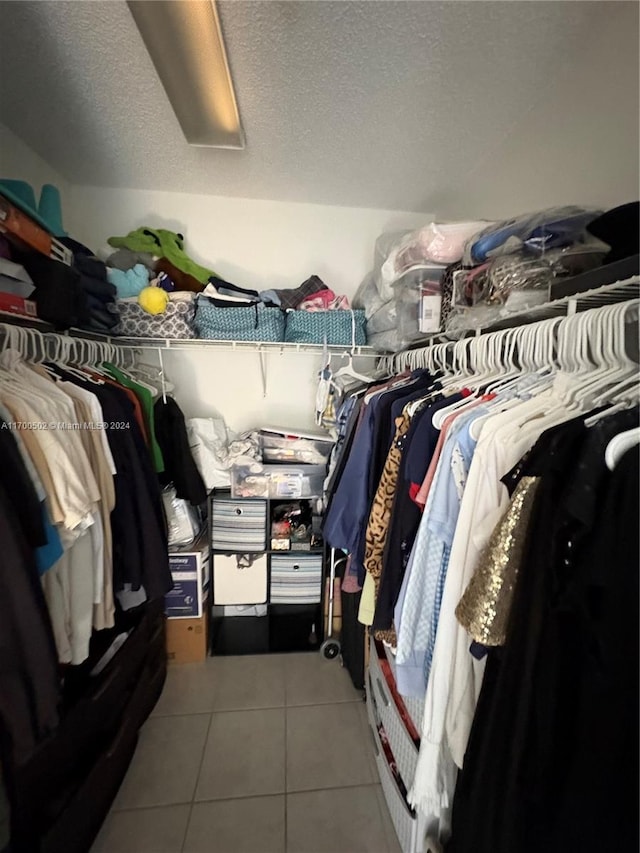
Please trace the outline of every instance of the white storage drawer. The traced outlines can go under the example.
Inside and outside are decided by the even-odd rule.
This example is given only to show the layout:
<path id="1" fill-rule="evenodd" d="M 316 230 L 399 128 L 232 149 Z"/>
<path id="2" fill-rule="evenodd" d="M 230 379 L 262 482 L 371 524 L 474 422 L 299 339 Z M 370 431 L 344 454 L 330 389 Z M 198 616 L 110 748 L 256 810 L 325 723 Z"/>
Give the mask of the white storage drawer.
<path id="1" fill-rule="evenodd" d="M 267 555 L 239 554 L 231 555 L 213 554 L 213 605 L 239 605 L 264 604 L 267 599 Z"/>
<path id="2" fill-rule="evenodd" d="M 421 815 L 414 814 L 409 807 L 403 794 L 400 790 L 389 765 L 378 729 L 379 719 L 377 718 L 371 674 L 369 670 L 367 677 L 367 708 L 376 764 L 388 809 L 403 853 L 423 853 L 425 832 L 426 827 L 425 822 Z M 393 755 L 394 761 L 397 756 Z"/>
<path id="3" fill-rule="evenodd" d="M 322 569 L 322 554 L 306 554 L 298 552 L 284 554 L 271 556 L 271 563 L 270 602 L 274 604 L 312 604 L 319 603 L 321 599 Z"/>
<path id="4" fill-rule="evenodd" d="M 422 730 L 425 701 L 424 697 L 419 698 L 402 696 L 402 700 L 416 729 L 420 733 Z M 396 664 L 395 657 L 385 644 L 384 649 L 387 660 L 389 662 L 395 682 L 396 678 Z"/>
<path id="5" fill-rule="evenodd" d="M 390 746 L 396 760 L 398 769 L 403 781 L 409 790 L 413 782 L 418 759 L 418 747 L 408 732 L 380 666 L 376 644 L 372 637 L 370 646 L 369 667 L 369 672 L 371 687 L 378 715 L 387 734 Z"/>
<path id="6" fill-rule="evenodd" d="M 230 498 L 222 498 L 214 497 L 212 504 L 212 547 L 216 550 L 248 552 L 264 551 L 266 547 L 266 502 L 261 500 L 234 500 Z"/>

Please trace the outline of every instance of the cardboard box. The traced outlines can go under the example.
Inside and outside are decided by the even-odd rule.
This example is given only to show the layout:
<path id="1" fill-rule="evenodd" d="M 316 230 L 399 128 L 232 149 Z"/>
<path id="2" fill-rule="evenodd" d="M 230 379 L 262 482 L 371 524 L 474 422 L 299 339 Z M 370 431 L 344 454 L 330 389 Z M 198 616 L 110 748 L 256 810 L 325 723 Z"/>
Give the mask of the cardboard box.
<path id="1" fill-rule="evenodd" d="M 188 619 L 193 620 L 202 617 L 204 610 L 204 601 L 207 596 L 210 584 L 210 549 L 207 530 L 205 529 L 195 543 L 184 550 L 174 550 L 169 552 L 169 564 L 175 588 L 165 596 L 165 612 L 169 620 L 180 619 Z"/>
<path id="2" fill-rule="evenodd" d="M 167 619 L 166 630 L 167 655 L 169 663 L 180 664 L 199 662 L 205 661 L 208 655 L 209 645 L 210 616 L 208 598 L 203 602 L 203 615 L 196 619 L 179 618 Z"/>

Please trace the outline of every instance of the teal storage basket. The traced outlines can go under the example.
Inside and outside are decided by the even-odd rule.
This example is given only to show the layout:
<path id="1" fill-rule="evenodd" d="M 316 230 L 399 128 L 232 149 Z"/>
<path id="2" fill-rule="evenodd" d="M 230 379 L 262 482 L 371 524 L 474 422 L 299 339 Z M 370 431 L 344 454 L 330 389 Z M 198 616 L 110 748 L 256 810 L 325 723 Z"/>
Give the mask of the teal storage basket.
<path id="1" fill-rule="evenodd" d="M 208 297 L 199 296 L 194 324 L 199 338 L 214 340 L 228 340 L 266 342 L 280 342 L 284 341 L 285 320 L 284 313 L 279 308 L 267 307 L 260 303 L 239 307 L 220 307 L 212 303 Z"/>
<path id="2" fill-rule="evenodd" d="M 337 345 L 349 347 L 366 345 L 366 319 L 364 310 L 347 310 L 340 309 L 323 311 L 287 311 L 285 341 L 299 343 L 322 344 L 326 341 L 327 345 Z"/>

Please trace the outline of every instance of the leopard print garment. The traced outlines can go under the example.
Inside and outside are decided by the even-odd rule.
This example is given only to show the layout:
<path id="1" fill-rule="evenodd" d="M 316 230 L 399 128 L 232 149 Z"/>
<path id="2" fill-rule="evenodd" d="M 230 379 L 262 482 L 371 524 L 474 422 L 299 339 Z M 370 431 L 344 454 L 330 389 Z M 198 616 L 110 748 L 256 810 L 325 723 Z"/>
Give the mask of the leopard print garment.
<path id="1" fill-rule="evenodd" d="M 396 420 L 396 431 L 393 442 L 388 454 L 378 487 L 373 501 L 366 532 L 364 567 L 374 580 L 376 602 L 383 568 L 383 554 L 393 501 L 396 489 L 402 453 L 400 440 L 408 430 L 411 420 L 405 413 Z M 394 628 L 387 630 L 378 630 L 374 632 L 376 639 L 385 640 L 396 646 L 396 636 Z"/>

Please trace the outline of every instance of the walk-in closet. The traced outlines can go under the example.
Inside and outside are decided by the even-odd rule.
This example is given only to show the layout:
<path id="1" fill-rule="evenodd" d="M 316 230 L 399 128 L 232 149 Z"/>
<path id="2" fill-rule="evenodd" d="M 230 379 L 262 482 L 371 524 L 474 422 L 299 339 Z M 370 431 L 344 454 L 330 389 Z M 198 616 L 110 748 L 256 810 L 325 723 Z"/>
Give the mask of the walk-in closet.
<path id="1" fill-rule="evenodd" d="M 640 289 L 640 6 L 631 0 L 414 0 L 0 0 L 0 853 L 636 853 L 639 839 Z"/>

